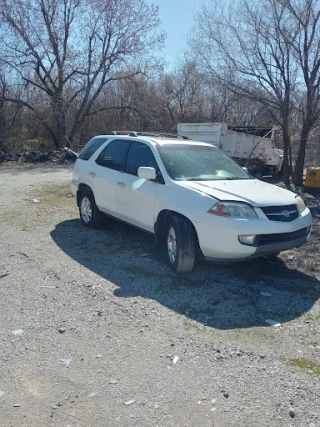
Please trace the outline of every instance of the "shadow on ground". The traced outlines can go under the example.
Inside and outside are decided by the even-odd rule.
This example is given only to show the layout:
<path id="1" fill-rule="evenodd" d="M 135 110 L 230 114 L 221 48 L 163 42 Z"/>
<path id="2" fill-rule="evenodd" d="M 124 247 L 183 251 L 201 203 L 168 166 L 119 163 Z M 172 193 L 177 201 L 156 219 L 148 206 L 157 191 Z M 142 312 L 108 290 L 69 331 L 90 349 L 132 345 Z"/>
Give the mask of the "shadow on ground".
<path id="1" fill-rule="evenodd" d="M 60 222 L 51 233 L 51 237 L 61 250 L 78 263 L 114 284 L 117 288 L 114 292 L 117 297 L 124 298 L 140 296 L 144 298 L 152 299 L 174 311 L 184 315 L 186 322 L 194 321 L 219 329 L 246 328 L 256 326 L 268 326 L 265 320 L 270 319 L 282 323 L 290 321 L 301 316 L 310 310 L 320 296 L 320 282 L 314 277 L 290 268 L 279 257 L 274 260 L 258 259 L 226 266 L 209 263 L 198 264 L 192 273 L 185 275 L 176 275 L 167 267 L 163 253 L 154 246 L 153 237 L 124 224 L 111 220 L 102 228 L 93 230 L 83 227 L 78 219 Z"/>

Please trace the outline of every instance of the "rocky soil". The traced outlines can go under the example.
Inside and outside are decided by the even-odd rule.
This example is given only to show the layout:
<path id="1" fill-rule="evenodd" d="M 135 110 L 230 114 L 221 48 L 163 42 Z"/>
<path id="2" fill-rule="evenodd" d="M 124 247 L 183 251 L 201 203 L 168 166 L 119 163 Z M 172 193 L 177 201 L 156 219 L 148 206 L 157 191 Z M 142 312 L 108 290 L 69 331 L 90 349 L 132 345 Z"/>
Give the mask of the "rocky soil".
<path id="1" fill-rule="evenodd" d="M 30 151 L 19 153 L 7 152 L 9 153 L 4 152 L 0 150 L 0 166 L 2 162 L 4 167 L 10 167 L 11 162 L 14 167 L 14 163 L 22 164 L 25 163 L 30 163 L 35 164 L 39 163 L 54 164 L 62 164 L 68 162 L 75 162 L 75 156 L 73 152 L 68 149 L 63 150 L 53 151 L 46 152 L 36 151 Z"/>
<path id="2" fill-rule="evenodd" d="M 25 166 L 3 164 L 0 168 L 0 349 L 0 423 L 1 427 L 66 426 L 76 427 L 137 426 L 181 427 L 282 426 L 320 427 L 320 223 L 318 215 L 318 199 L 306 198 L 315 215 L 311 242 L 301 248 L 284 252 L 274 259 L 259 259 L 227 266 L 200 263 L 191 274 L 180 276 L 173 273 L 166 265 L 163 254 L 156 249 L 151 236 L 112 220 L 107 220 L 102 228 L 95 230 L 86 229 L 80 225 L 75 201 L 70 192 L 71 166 Z"/>

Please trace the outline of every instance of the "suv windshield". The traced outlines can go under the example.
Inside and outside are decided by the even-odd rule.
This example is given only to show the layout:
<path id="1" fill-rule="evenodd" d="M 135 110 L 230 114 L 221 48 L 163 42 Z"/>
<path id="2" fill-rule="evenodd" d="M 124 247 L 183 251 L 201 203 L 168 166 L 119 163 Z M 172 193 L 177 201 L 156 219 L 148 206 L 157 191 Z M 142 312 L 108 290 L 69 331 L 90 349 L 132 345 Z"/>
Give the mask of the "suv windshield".
<path id="1" fill-rule="evenodd" d="M 225 154 L 217 148 L 213 146 L 174 144 L 170 145 L 157 146 L 157 148 L 165 166 L 171 178 L 175 180 L 198 181 L 228 180 L 245 179 L 250 179 L 247 173 Z"/>

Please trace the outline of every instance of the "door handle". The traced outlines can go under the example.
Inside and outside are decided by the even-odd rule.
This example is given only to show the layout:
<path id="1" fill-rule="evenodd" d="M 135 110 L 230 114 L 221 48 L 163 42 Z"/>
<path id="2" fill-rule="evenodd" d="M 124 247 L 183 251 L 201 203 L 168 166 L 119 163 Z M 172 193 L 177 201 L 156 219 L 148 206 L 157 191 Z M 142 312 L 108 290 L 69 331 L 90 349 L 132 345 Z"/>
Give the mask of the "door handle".
<path id="1" fill-rule="evenodd" d="M 93 177 L 97 176 L 96 175 L 94 172 L 90 172 L 89 175 Z"/>
<path id="2" fill-rule="evenodd" d="M 127 185 L 123 182 L 117 182 L 117 183 L 120 187 L 124 187 Z"/>

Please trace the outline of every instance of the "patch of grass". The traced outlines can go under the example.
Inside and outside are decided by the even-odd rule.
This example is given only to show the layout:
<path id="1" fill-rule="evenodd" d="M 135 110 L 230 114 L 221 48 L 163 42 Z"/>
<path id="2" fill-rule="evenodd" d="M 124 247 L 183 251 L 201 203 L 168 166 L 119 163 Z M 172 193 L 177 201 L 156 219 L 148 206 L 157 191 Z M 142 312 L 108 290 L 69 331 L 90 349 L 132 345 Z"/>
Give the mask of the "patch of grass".
<path id="1" fill-rule="evenodd" d="M 52 222 L 61 221 L 72 218 L 78 215 L 76 203 L 75 199 L 72 194 L 70 187 L 70 182 L 61 182 L 48 185 L 44 185 L 36 191 L 32 192 L 30 198 L 33 204 L 33 209 L 36 209 L 37 215 L 35 223 L 39 225 Z M 33 199 L 39 200 L 39 203 L 33 203 Z"/>
<path id="2" fill-rule="evenodd" d="M 305 359 L 287 359 L 286 362 L 291 366 L 299 368 L 302 372 L 313 374 L 319 376 L 320 376 L 320 365 L 317 364 L 313 362 L 309 361 Z"/>
<path id="3" fill-rule="evenodd" d="M 213 312 L 212 307 L 196 307 L 189 304 L 184 304 L 179 307 L 179 311 L 182 313 L 187 317 L 193 319 L 194 322 L 199 322 L 205 324 L 209 321 L 209 323 L 212 319 Z"/>
<path id="4" fill-rule="evenodd" d="M 311 321 L 314 320 L 314 316 L 310 313 L 307 313 L 305 316 L 305 320 L 307 321 Z"/>
<path id="5" fill-rule="evenodd" d="M 75 200 L 70 189 L 70 182 L 62 182 L 60 183 L 51 184 L 42 186 L 39 190 L 34 193 L 34 198 L 37 198 L 40 202 L 40 206 L 43 202 L 48 206 L 52 207 L 63 206 L 68 206 L 72 205 L 76 206 Z"/>
<path id="6" fill-rule="evenodd" d="M 9 211 L 11 212 L 6 212 L 1 214 L 0 224 L 1 223 L 6 225 L 10 225 L 15 223 L 17 219 L 18 215 L 16 212 L 13 212 Z"/>
<path id="7" fill-rule="evenodd" d="M 305 316 L 305 320 L 308 321 L 320 320 L 320 313 L 318 314 L 307 313 Z"/>
<path id="8" fill-rule="evenodd" d="M 195 330 L 199 332 L 206 332 L 206 328 L 203 326 L 201 326 L 195 322 L 191 320 L 187 319 L 185 319 L 183 323 L 186 329 L 189 330 Z"/>
<path id="9" fill-rule="evenodd" d="M 3 224 L 23 230 L 34 230 L 37 226 L 47 225 L 68 219 L 73 218 L 77 215 L 77 209 L 75 199 L 70 191 L 70 182 L 61 182 L 48 185 L 44 185 L 37 189 L 27 193 L 25 197 L 25 204 L 17 207 L 12 210 L 3 212 L 0 220 Z"/>

